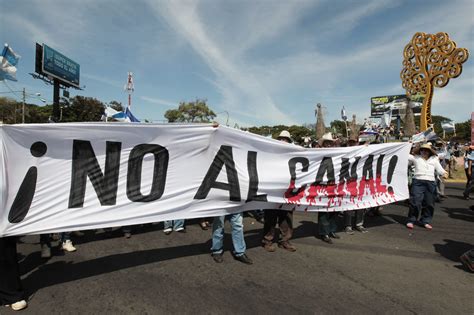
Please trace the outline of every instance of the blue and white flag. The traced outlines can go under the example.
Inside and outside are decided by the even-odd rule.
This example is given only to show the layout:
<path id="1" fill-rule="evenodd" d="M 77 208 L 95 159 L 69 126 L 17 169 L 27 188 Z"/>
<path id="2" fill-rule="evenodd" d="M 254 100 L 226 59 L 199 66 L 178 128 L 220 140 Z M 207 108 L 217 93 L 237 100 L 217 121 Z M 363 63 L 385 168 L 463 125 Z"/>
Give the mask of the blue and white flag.
<path id="1" fill-rule="evenodd" d="M 117 111 L 110 107 L 106 107 L 105 111 L 105 115 L 106 119 L 113 119 L 120 122 L 130 122 L 130 120 L 128 116 L 122 111 Z"/>
<path id="2" fill-rule="evenodd" d="M 17 81 L 16 77 L 16 73 L 17 69 L 16 66 L 21 56 L 14 52 L 8 44 L 5 44 L 4 48 L 0 57 L 0 81 L 6 80 Z"/>
<path id="3" fill-rule="evenodd" d="M 14 52 L 12 48 L 7 44 L 5 44 L 2 54 L 2 57 L 12 66 L 16 66 L 21 56 Z"/>
<path id="4" fill-rule="evenodd" d="M 130 109 L 130 107 L 127 107 L 125 111 L 125 115 L 129 118 L 130 122 L 140 122 L 140 120 L 135 117 L 132 113 Z"/>

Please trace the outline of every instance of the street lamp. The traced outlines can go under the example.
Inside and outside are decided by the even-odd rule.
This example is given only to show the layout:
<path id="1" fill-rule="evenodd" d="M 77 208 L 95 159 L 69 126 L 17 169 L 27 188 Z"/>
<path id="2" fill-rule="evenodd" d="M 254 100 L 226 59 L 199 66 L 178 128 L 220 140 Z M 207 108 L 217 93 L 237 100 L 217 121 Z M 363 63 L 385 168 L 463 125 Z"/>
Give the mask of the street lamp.
<path id="1" fill-rule="evenodd" d="M 26 91 L 24 87 L 22 91 L 21 91 L 23 96 L 22 99 L 22 124 L 26 123 L 25 122 L 25 109 Z M 40 99 L 41 93 L 36 92 L 38 93 L 30 94 L 30 96 L 35 96 L 41 101 L 44 103 L 46 103 L 46 100 L 41 98 Z"/>

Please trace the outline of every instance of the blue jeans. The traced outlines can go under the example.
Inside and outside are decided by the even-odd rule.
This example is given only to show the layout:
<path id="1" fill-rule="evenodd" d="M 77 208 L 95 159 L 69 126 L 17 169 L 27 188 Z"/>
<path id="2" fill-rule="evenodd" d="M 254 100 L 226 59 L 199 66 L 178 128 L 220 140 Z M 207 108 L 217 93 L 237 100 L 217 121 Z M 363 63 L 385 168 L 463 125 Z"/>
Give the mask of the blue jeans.
<path id="1" fill-rule="evenodd" d="M 433 217 L 434 211 L 434 204 L 436 195 L 436 191 L 437 187 L 435 181 L 431 181 L 414 179 L 413 180 L 410 193 L 410 203 L 408 217 L 408 223 L 416 223 L 421 211 L 421 215 L 420 224 L 427 224 L 431 223 Z"/>
<path id="2" fill-rule="evenodd" d="M 227 216 L 230 222 L 232 229 L 232 239 L 234 250 L 234 255 L 238 257 L 244 255 L 246 250 L 246 246 L 243 233 L 243 217 L 242 213 L 236 213 Z M 221 216 L 219 217 L 215 217 L 213 221 L 212 244 L 211 250 L 213 254 L 223 254 L 224 232 L 224 225 L 226 216 Z"/>
<path id="3" fill-rule="evenodd" d="M 184 224 L 185 220 L 183 219 L 179 219 L 181 220 L 168 220 L 164 222 L 164 229 L 173 228 L 174 232 L 175 231 L 180 228 L 184 228 Z"/>

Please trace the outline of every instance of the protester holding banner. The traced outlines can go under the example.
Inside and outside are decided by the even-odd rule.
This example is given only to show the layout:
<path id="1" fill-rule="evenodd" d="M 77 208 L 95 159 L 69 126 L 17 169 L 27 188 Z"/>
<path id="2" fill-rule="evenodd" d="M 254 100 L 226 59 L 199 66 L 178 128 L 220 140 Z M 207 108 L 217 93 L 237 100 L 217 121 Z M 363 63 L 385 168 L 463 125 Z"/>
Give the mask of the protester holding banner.
<path id="1" fill-rule="evenodd" d="M 293 228 L 292 224 L 293 220 L 293 215 L 292 211 L 288 211 L 271 209 L 264 210 L 264 221 L 262 245 L 267 252 L 274 252 L 275 248 L 273 244 L 274 237 L 276 224 L 278 223 L 281 234 L 281 238 L 278 242 L 278 246 L 291 252 L 296 251 L 296 247 L 289 242 L 292 236 L 293 232 Z M 277 139 L 284 142 L 289 144 L 292 143 L 291 134 L 286 130 L 282 130 Z"/>
<path id="2" fill-rule="evenodd" d="M 163 232 L 167 235 L 171 234 L 173 231 L 181 233 L 185 233 L 186 231 L 184 226 L 185 220 L 183 219 L 179 220 L 168 220 L 164 222 L 164 228 Z"/>
<path id="3" fill-rule="evenodd" d="M 242 211 L 238 213 L 230 214 L 228 217 L 232 230 L 232 240 L 234 249 L 233 254 L 234 258 L 239 261 L 246 264 L 253 264 L 253 262 L 246 254 L 246 245 L 244 237 L 243 228 L 243 218 Z M 218 216 L 220 217 L 215 217 L 213 223 L 211 255 L 216 263 L 222 263 L 223 261 L 224 230 L 224 225 L 226 216 Z"/>
<path id="4" fill-rule="evenodd" d="M 0 305 L 8 306 L 17 311 L 27 307 L 27 303 L 24 299 L 24 292 L 21 284 L 19 268 L 17 257 L 17 248 L 16 237 L 5 237 L 0 239 Z"/>
<path id="5" fill-rule="evenodd" d="M 414 177 L 412 183 L 410 197 L 410 204 L 408 216 L 407 228 L 412 229 L 414 228 L 414 224 L 418 221 L 418 217 L 421 211 L 421 217 L 420 224 L 430 231 L 432 228 L 431 222 L 434 214 L 434 206 L 436 190 L 436 175 L 446 176 L 446 172 L 440 163 L 437 153 L 430 144 L 423 144 L 421 147 L 413 151 L 415 155 L 409 155 L 409 163 L 414 165 Z"/>
<path id="6" fill-rule="evenodd" d="M 463 193 L 463 195 L 465 199 L 469 199 L 469 194 L 473 192 L 474 188 L 474 146 L 472 145 L 471 145 L 466 152 L 465 161 L 465 171 L 467 180 L 465 189 Z"/>
<path id="7" fill-rule="evenodd" d="M 333 242 L 331 238 L 339 239 L 341 237 L 335 233 L 337 229 L 336 218 L 338 212 L 318 212 L 318 226 L 319 234 L 322 240 L 327 243 L 332 244 Z M 320 147 L 325 148 L 334 147 L 336 143 L 336 139 L 333 138 L 331 133 L 325 133 L 319 141 Z"/>

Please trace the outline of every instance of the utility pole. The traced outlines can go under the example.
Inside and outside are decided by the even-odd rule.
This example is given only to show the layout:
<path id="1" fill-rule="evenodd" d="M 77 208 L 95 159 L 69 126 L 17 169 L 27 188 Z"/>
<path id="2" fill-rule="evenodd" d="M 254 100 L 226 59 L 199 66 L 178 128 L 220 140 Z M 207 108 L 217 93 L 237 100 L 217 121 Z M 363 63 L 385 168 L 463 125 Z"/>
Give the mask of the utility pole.
<path id="1" fill-rule="evenodd" d="M 26 92 L 24 87 L 22 91 L 22 97 L 23 95 L 22 100 L 22 124 L 26 123 L 25 122 L 25 106 Z"/>

